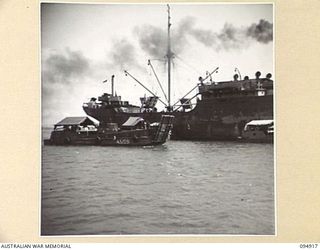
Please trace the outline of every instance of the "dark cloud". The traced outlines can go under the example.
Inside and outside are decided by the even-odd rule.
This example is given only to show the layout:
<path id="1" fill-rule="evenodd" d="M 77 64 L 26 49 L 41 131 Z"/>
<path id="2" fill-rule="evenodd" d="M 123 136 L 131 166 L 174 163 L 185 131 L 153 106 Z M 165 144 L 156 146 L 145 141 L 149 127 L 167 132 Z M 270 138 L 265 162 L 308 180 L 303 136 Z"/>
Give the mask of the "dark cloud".
<path id="1" fill-rule="evenodd" d="M 72 51 L 69 49 L 67 49 L 61 53 L 56 52 L 51 54 L 47 57 L 42 59 L 42 80 L 43 84 L 53 84 L 57 83 L 62 84 L 70 84 L 73 79 L 82 77 L 90 72 L 90 63 L 88 59 L 83 56 L 82 52 L 78 51 Z"/>
<path id="2" fill-rule="evenodd" d="M 268 22 L 268 21 L 261 19 L 259 23 L 257 24 L 252 24 L 247 30 L 247 34 L 248 36 L 253 38 L 262 43 L 267 43 L 273 40 L 273 24 Z"/>
<path id="3" fill-rule="evenodd" d="M 111 49 L 108 54 L 107 61 L 107 66 L 110 68 L 123 71 L 124 70 L 131 68 L 140 68 L 140 67 L 137 61 L 136 51 L 134 45 L 130 43 L 127 39 L 123 38 L 123 39 L 115 41 L 112 46 Z"/>
<path id="4" fill-rule="evenodd" d="M 226 23 L 223 28 L 217 36 L 218 38 L 218 43 L 214 45 L 217 50 L 221 50 L 240 49 L 247 47 L 249 43 L 249 39 L 245 36 L 245 32 L 241 29 L 234 27 L 232 24 Z"/>
<path id="5" fill-rule="evenodd" d="M 59 110 L 68 109 L 73 107 L 72 101 L 75 95 L 79 95 L 76 89 L 82 88 L 85 83 L 88 83 L 87 79 L 92 77 L 92 62 L 88 59 L 79 51 L 74 51 L 68 48 L 61 51 L 42 51 L 42 63 L 41 67 L 42 71 L 42 107 L 46 112 L 43 111 L 43 116 L 46 122 L 52 118 L 53 121 L 57 118 Z"/>
<path id="6" fill-rule="evenodd" d="M 178 24 L 176 28 L 172 27 L 172 50 L 176 53 L 181 53 L 188 43 L 188 40 L 191 38 L 206 46 L 218 51 L 220 50 L 239 49 L 247 47 L 252 42 L 267 43 L 273 40 L 273 25 L 265 20 L 261 20 L 258 24 L 254 23 L 248 27 L 236 27 L 231 24 L 226 23 L 220 32 L 214 32 L 211 30 L 197 28 L 195 18 L 191 17 L 186 17 Z M 165 30 L 151 25 L 146 25 L 141 27 L 137 27 L 133 30 L 137 36 L 141 48 L 153 57 L 162 58 L 166 54 L 167 40 L 167 34 Z"/>
<path id="7" fill-rule="evenodd" d="M 150 25 L 145 25 L 141 27 L 136 27 L 133 32 L 137 35 L 140 46 L 140 47 L 150 55 L 155 58 L 160 59 L 164 57 L 166 53 L 167 34 L 166 33 L 163 29 Z"/>

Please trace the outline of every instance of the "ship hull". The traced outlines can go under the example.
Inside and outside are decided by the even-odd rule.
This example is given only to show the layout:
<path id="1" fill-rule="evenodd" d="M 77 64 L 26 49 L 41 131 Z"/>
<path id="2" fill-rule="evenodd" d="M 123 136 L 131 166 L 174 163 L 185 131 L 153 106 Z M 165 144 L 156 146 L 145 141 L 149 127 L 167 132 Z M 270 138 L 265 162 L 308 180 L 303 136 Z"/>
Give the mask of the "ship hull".
<path id="1" fill-rule="evenodd" d="M 266 96 L 225 97 L 199 100 L 195 108 L 188 112 L 150 112 L 140 113 L 120 112 L 116 109 L 100 107 L 95 109 L 84 107 L 85 112 L 90 116 L 98 120 L 102 123 L 114 122 L 121 124 L 127 120 L 129 116 L 137 116 L 142 117 L 149 122 L 158 122 L 163 114 L 171 114 L 175 116 L 171 139 L 182 140 L 237 140 L 242 134 L 245 124 L 251 120 L 268 119 L 273 119 L 273 94 Z"/>
<path id="2" fill-rule="evenodd" d="M 50 139 L 44 139 L 44 145 L 84 145 L 107 146 L 143 146 L 160 145 L 166 142 L 170 131 L 172 127 L 174 117 L 170 115 L 166 116 L 161 116 L 160 121 L 157 125 L 148 126 L 143 120 L 138 122 L 133 119 L 128 120 L 124 126 L 120 129 L 112 130 L 100 127 L 95 130 L 89 131 L 87 126 L 87 130 L 81 130 L 81 125 L 75 122 L 71 123 L 71 117 L 66 118 L 61 122 L 65 122 L 64 125 L 55 125 L 55 127 L 51 134 Z"/>

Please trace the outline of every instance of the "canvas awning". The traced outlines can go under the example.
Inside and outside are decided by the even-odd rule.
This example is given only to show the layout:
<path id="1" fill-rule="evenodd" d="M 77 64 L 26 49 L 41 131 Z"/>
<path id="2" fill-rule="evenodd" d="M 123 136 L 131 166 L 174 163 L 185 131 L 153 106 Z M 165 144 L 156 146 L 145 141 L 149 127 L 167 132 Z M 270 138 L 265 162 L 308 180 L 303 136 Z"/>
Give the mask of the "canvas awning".
<path id="1" fill-rule="evenodd" d="M 128 120 L 121 126 L 127 127 L 131 127 L 136 126 L 139 122 L 144 121 L 144 119 L 140 117 L 129 117 Z"/>
<path id="2" fill-rule="evenodd" d="M 257 126 L 266 125 L 273 125 L 273 120 L 253 120 L 246 124 L 247 125 L 253 125 Z"/>
<path id="3" fill-rule="evenodd" d="M 57 126 L 64 126 L 81 125 L 94 125 L 94 123 L 90 118 L 86 117 L 67 117 L 65 118 L 56 124 L 54 125 Z"/>

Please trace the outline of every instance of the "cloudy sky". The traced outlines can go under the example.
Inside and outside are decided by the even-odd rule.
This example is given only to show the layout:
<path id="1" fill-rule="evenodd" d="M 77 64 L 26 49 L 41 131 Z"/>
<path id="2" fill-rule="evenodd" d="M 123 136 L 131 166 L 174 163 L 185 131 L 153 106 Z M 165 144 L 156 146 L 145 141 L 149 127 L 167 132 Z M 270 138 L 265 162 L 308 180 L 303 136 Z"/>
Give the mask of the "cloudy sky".
<path id="1" fill-rule="evenodd" d="M 110 92 L 110 83 L 111 75 L 115 74 L 115 87 L 117 94 L 122 96 L 122 100 L 127 100 L 134 104 L 139 105 L 139 97 L 149 94 L 122 71 L 127 70 L 162 98 L 162 93 L 150 68 L 146 62 L 150 59 L 165 89 L 167 88 L 165 56 L 166 50 L 167 6 L 163 4 L 85 4 L 41 3 L 41 10 L 42 108 L 42 122 L 44 126 L 54 124 L 66 116 L 74 116 L 85 115 L 82 109 L 82 103 L 91 97 L 100 95 L 104 92 Z M 273 72 L 273 9 L 271 4 L 171 4 L 171 19 L 172 49 L 175 55 L 173 63 L 172 90 L 172 99 L 174 103 L 195 85 L 199 76 L 205 76 L 206 72 L 219 67 L 219 72 L 213 76 L 215 81 L 232 80 L 235 67 L 240 70 L 242 77 L 246 75 L 253 77 L 256 71 L 261 71 L 262 75 Z M 108 83 L 101 83 L 107 79 Z"/>

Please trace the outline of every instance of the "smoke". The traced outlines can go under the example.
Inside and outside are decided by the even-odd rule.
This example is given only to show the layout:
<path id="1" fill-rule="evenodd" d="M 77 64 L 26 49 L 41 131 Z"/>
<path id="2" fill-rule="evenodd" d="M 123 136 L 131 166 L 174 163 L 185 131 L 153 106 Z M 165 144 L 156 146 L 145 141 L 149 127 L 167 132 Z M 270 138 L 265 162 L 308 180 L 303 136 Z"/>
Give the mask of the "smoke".
<path id="1" fill-rule="evenodd" d="M 204 45 L 217 51 L 224 50 L 247 48 L 252 42 L 267 43 L 273 40 L 273 24 L 265 20 L 261 19 L 258 24 L 254 23 L 247 27 L 236 27 L 226 22 L 220 32 L 215 32 L 211 30 L 197 28 L 195 18 L 191 17 L 186 17 L 178 24 L 176 28 L 172 27 L 172 50 L 176 53 L 182 52 L 185 48 L 190 38 Z M 159 58 L 163 57 L 166 53 L 167 39 L 167 35 L 165 30 L 151 25 L 146 25 L 141 27 L 137 27 L 133 30 L 137 36 L 141 48 L 151 56 Z"/>
<path id="2" fill-rule="evenodd" d="M 128 69 L 128 67 L 133 68 L 131 67 L 137 68 L 141 68 L 137 61 L 136 51 L 134 45 L 127 40 L 127 39 L 123 38 L 123 39 L 114 41 L 113 43 L 110 51 L 108 54 L 107 65 L 110 69 L 111 68 L 123 71 L 124 70 Z"/>
<path id="3" fill-rule="evenodd" d="M 150 55 L 159 59 L 159 58 L 163 58 L 166 53 L 166 45 L 167 37 L 166 33 L 163 29 L 150 25 L 145 25 L 141 27 L 136 27 L 133 32 L 137 35 L 140 46 L 140 47 Z"/>
<path id="4" fill-rule="evenodd" d="M 267 43 L 273 40 L 273 25 L 267 21 L 262 19 L 261 19 L 259 23 L 257 24 L 252 24 L 247 30 L 247 35 L 255 39 L 259 42 L 263 43 Z"/>
<path id="5" fill-rule="evenodd" d="M 63 84 L 70 84 L 73 78 L 80 78 L 89 73 L 90 71 L 90 63 L 88 59 L 83 56 L 82 52 L 78 51 L 71 51 L 68 47 L 64 52 L 60 53 L 56 52 L 52 53 L 46 57 L 44 54 L 42 62 L 42 80 L 44 84 L 54 84 L 58 83 Z"/>
<path id="6" fill-rule="evenodd" d="M 230 24 L 226 23 L 221 31 L 218 35 L 218 42 L 216 46 L 217 51 L 221 50 L 240 49 L 245 48 L 249 46 L 250 42 L 246 36 L 245 33 L 244 29 L 241 29 L 237 28 Z"/>

